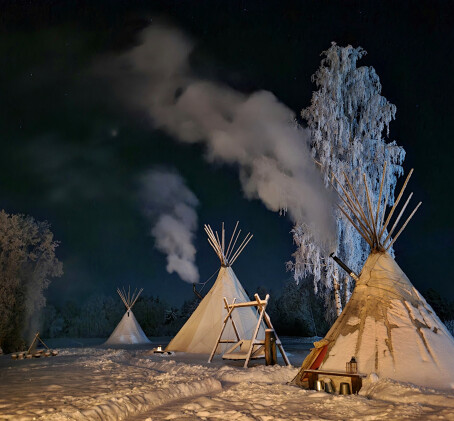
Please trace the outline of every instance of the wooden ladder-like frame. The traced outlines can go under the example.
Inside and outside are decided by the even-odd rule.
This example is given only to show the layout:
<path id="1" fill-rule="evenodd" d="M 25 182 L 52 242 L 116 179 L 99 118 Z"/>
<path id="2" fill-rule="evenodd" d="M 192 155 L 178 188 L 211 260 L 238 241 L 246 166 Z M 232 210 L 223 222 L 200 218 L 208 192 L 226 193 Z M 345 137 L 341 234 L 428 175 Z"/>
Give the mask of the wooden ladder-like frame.
<path id="1" fill-rule="evenodd" d="M 233 344 L 238 343 L 241 341 L 236 325 L 232 317 L 232 313 L 236 308 L 247 307 L 256 307 L 259 311 L 259 316 L 256 327 L 253 334 L 248 351 L 245 358 L 244 368 L 248 367 L 249 362 L 256 346 L 264 346 L 266 341 L 257 339 L 262 320 L 269 329 L 274 329 L 269 316 L 266 312 L 266 308 L 269 300 L 269 294 L 266 295 L 265 300 L 260 299 L 257 293 L 254 295 L 255 301 L 236 303 L 236 297 L 231 304 L 228 304 L 227 300 L 224 296 L 224 303 L 227 313 L 215 345 L 207 362 L 211 363 L 219 344 L 224 343 L 229 343 Z M 236 340 L 228 339 L 222 339 L 222 336 L 229 320 L 231 321 L 236 338 Z M 276 344 L 283 359 L 287 366 L 291 365 L 288 359 L 281 342 L 276 333 Z"/>

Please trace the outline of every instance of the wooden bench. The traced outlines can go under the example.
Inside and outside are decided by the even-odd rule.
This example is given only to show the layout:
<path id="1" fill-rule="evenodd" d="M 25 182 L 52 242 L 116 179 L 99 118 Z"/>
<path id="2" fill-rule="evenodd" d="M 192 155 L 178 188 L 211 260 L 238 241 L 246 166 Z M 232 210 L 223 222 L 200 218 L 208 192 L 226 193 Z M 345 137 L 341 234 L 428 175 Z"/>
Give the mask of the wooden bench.
<path id="1" fill-rule="evenodd" d="M 330 376 L 347 377 L 351 378 L 352 394 L 357 394 L 362 386 L 362 379 L 366 377 L 366 375 L 358 373 L 351 373 L 335 371 L 321 370 L 307 369 L 303 371 L 301 378 L 303 379 L 307 373 L 307 376 L 309 385 L 309 389 L 315 389 L 315 384 L 318 379 L 320 375 L 329 377 Z"/>

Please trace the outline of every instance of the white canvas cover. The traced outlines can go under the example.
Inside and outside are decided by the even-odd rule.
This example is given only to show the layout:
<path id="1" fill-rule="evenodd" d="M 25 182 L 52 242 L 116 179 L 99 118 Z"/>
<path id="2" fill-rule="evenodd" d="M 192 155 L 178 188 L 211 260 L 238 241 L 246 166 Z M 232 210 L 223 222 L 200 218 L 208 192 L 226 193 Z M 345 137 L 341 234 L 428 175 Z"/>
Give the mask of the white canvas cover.
<path id="1" fill-rule="evenodd" d="M 375 373 L 379 376 L 428 387 L 449 388 L 454 387 L 454 339 L 430 306 L 415 288 L 391 256 L 386 252 L 374 252 L 368 258 L 363 268 L 350 300 L 341 314 L 324 338 L 328 341 L 328 351 L 319 369 L 328 370 L 345 371 L 346 363 L 352 356 L 356 357 L 359 372 L 365 374 Z M 300 376 L 297 376 L 293 382 L 300 383 Z"/>
<path id="2" fill-rule="evenodd" d="M 151 343 L 146 336 L 136 319 L 132 311 L 133 310 L 127 310 L 120 322 L 115 329 L 109 338 L 104 344 L 106 345 L 136 344 L 144 344 Z"/>
<path id="3" fill-rule="evenodd" d="M 250 300 L 231 267 L 221 266 L 218 276 L 213 286 L 188 320 L 169 344 L 165 350 L 172 351 L 179 351 L 191 353 L 200 353 L 210 354 L 215 344 L 227 314 L 222 297 L 226 297 L 230 305 L 235 297 L 237 302 L 246 302 Z M 255 308 L 246 307 L 232 313 L 232 317 L 235 322 L 241 339 L 250 339 L 258 321 L 258 315 Z M 222 337 L 226 339 L 236 339 L 232 324 L 228 323 Z M 217 348 L 217 353 L 223 353 L 232 344 L 222 344 Z M 258 338 L 264 339 L 264 330 L 261 326 Z"/>

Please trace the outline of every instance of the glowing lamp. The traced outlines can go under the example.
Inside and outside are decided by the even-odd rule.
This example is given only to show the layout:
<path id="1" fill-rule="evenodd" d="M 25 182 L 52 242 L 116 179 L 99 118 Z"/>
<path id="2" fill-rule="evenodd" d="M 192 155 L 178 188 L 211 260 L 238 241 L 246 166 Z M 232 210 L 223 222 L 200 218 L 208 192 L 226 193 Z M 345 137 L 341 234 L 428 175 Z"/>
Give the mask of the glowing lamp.
<path id="1" fill-rule="evenodd" d="M 357 373 L 357 362 L 354 356 L 353 356 L 350 361 L 346 363 L 346 372 L 349 373 Z"/>

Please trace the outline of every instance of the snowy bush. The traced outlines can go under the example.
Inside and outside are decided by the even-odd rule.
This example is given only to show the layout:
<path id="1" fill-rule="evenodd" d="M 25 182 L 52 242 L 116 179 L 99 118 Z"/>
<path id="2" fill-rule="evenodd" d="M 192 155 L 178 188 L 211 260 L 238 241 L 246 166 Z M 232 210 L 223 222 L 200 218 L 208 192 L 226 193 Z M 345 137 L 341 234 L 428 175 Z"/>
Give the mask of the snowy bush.
<path id="1" fill-rule="evenodd" d="M 356 67 L 357 61 L 366 53 L 362 48 L 340 47 L 333 43 L 331 47 L 322 54 L 326 57 L 322 60 L 320 67 L 312 78 L 318 89 L 313 94 L 311 104 L 308 108 L 302 110 L 301 114 L 311 131 L 311 143 L 312 156 L 319 166 L 324 178 L 325 186 L 329 188 L 333 175 L 344 185 L 345 181 L 343 174 L 345 172 L 353 184 L 354 191 L 362 193 L 357 197 L 364 206 L 366 202 L 362 174 L 366 174 L 372 195 L 373 207 L 377 204 L 379 187 L 385 161 L 388 167 L 384 182 L 380 216 L 384 210 L 384 202 L 386 198 L 388 206 L 394 204 L 394 192 L 397 180 L 403 171 L 401 166 L 406 152 L 394 142 L 386 142 L 385 137 L 389 135 L 389 124 L 395 118 L 396 107 L 381 96 L 381 86 L 378 75 L 372 67 Z M 295 225 L 293 232 L 294 241 L 297 247 L 293 262 L 288 265 L 294 270 L 294 276 L 297 281 L 313 274 L 316 291 L 321 285 L 326 292 L 326 296 L 330 296 L 333 286 L 333 278 L 336 274 L 336 264 L 327 256 L 334 251 L 354 271 L 359 272 L 369 252 L 368 245 L 352 225 L 337 208 L 333 211 L 337 222 L 336 243 L 325 248 L 316 242 L 315 227 L 308 225 Z M 346 278 L 347 289 L 351 290 L 350 279 Z M 348 297 L 349 291 L 344 291 L 344 296 Z"/>

